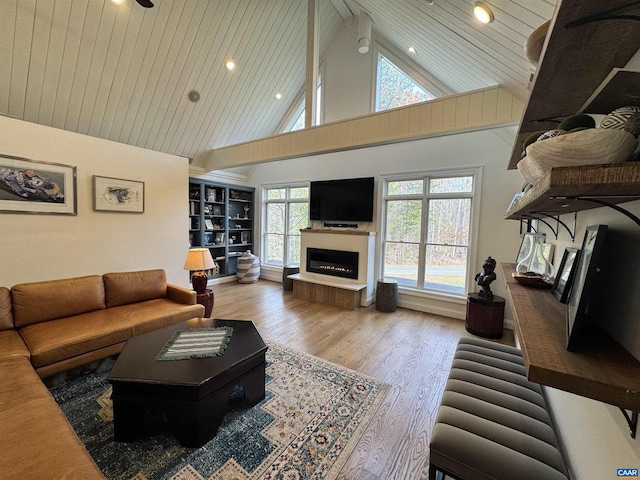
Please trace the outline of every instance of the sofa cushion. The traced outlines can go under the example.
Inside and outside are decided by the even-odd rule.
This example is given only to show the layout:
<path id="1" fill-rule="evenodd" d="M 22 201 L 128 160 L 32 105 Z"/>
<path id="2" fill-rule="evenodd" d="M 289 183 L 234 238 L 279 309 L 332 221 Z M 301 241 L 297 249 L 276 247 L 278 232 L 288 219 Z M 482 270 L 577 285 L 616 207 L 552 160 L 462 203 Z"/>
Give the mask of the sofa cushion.
<path id="1" fill-rule="evenodd" d="M 30 353 L 18 331 L 13 329 L 11 330 L 0 330 L 0 360 L 13 357 L 19 357 L 30 358 Z"/>
<path id="2" fill-rule="evenodd" d="M 80 314 L 105 308 L 104 285 L 100 275 L 20 284 L 13 286 L 11 290 L 14 325 L 19 328 L 32 324 Z"/>
<path id="3" fill-rule="evenodd" d="M 33 366 L 37 368 L 83 355 L 90 352 L 123 342 L 135 335 L 203 315 L 202 305 L 186 305 L 164 298 L 105 309 L 42 323 L 33 324 L 22 328 L 20 332 L 31 353 Z"/>
<path id="4" fill-rule="evenodd" d="M 12 314 L 11 301 L 11 297 L 10 290 L 5 287 L 0 287 L 0 330 L 12 329 L 14 326 Z"/>
<path id="5" fill-rule="evenodd" d="M 7 479 L 11 478 L 20 479 L 57 478 L 70 480 L 105 479 L 102 474 L 71 427 L 63 413 L 26 358 L 2 359 L 0 366 L 0 436 L 3 440 L 2 445 L 2 462 L 0 462 L 0 478 Z"/>
<path id="6" fill-rule="evenodd" d="M 140 302 L 159 298 L 166 297 L 167 287 L 165 272 L 160 269 L 142 271 L 110 273 L 103 275 L 106 297 L 106 303 L 107 307 L 112 307 Z"/>

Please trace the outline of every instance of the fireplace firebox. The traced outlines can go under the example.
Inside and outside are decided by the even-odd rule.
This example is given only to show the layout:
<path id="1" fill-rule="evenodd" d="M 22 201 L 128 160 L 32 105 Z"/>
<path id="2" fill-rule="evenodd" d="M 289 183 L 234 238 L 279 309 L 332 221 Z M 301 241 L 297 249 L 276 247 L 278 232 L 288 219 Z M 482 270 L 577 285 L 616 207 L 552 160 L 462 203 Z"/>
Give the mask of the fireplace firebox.
<path id="1" fill-rule="evenodd" d="M 311 248 L 307 248 L 307 272 L 310 272 L 352 279 L 358 279 L 358 268 L 359 252 L 334 250 Z"/>

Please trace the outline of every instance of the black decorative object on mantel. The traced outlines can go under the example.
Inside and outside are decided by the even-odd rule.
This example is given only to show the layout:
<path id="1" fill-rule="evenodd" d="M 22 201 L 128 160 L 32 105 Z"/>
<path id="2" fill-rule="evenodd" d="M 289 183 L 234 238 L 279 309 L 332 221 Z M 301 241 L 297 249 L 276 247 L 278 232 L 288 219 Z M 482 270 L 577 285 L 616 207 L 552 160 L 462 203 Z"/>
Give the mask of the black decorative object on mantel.
<path id="1" fill-rule="evenodd" d="M 491 291 L 490 284 L 496 279 L 496 275 L 494 271 L 496 267 L 496 261 L 490 255 L 485 261 L 483 265 L 483 272 L 476 274 L 475 280 L 478 285 L 482 287 L 481 291 L 478 294 L 479 297 L 487 301 L 491 301 L 493 298 L 493 292 Z"/>

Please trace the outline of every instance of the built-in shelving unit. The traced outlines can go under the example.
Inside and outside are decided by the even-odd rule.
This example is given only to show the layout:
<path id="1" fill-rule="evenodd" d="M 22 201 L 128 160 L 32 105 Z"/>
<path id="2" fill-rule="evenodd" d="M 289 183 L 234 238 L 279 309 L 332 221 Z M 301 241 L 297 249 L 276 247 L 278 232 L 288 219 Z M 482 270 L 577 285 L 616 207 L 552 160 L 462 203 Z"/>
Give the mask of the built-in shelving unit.
<path id="1" fill-rule="evenodd" d="M 191 247 L 208 247 L 219 268 L 206 273 L 211 277 L 233 275 L 237 270 L 237 258 L 247 250 L 253 250 L 254 230 L 254 188 L 213 183 L 191 178 L 189 182 L 189 215 L 190 223 L 189 238 Z"/>
<path id="2" fill-rule="evenodd" d="M 559 302 L 548 289 L 540 289 L 523 286 L 512 280 L 512 274 L 515 270 L 515 265 L 502 263 L 501 266 L 515 318 L 515 323 L 528 377 L 531 381 L 580 395 L 633 411 L 640 411 L 640 362 L 636 359 L 606 333 L 594 326 L 591 336 L 586 338 L 579 351 L 571 352 L 566 350 L 566 305 Z"/>

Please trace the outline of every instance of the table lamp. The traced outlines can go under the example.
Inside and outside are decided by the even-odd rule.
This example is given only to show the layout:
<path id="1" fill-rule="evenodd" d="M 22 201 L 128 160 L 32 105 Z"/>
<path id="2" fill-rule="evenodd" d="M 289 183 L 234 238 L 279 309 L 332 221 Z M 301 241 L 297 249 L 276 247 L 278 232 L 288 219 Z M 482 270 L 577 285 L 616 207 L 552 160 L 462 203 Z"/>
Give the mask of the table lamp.
<path id="1" fill-rule="evenodd" d="M 214 267 L 214 261 L 208 248 L 193 248 L 188 251 L 184 266 L 185 270 L 193 271 L 191 279 L 193 289 L 195 290 L 197 294 L 204 294 L 206 290 L 208 277 L 204 270 L 212 268 Z"/>

